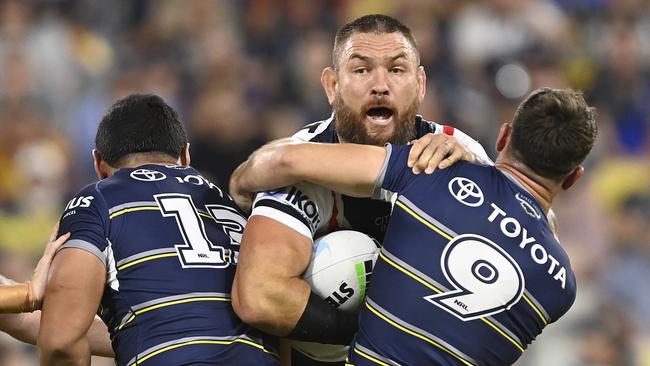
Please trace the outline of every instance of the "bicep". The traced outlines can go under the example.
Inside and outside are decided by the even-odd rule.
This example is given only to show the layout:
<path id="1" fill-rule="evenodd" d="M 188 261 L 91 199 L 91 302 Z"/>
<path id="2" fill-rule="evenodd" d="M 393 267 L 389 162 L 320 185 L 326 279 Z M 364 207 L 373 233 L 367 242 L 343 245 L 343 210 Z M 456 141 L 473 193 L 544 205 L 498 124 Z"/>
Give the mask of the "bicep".
<path id="1" fill-rule="evenodd" d="M 304 236 L 293 229 L 271 218 L 259 215 L 254 215 L 249 220 L 244 231 L 240 251 L 238 265 L 238 272 L 250 276 L 266 275 L 286 277 L 299 276 L 306 268 L 311 257 L 311 238 Z"/>
<path id="2" fill-rule="evenodd" d="M 301 279 L 301 275 L 307 267 L 311 257 L 311 239 L 303 235 L 283 224 L 265 216 L 253 215 L 245 229 L 232 291 L 233 309 L 242 320 L 270 334 L 285 336 L 294 328 L 304 309 L 310 292 L 309 285 Z"/>
<path id="3" fill-rule="evenodd" d="M 73 341 L 85 336 L 92 323 L 100 303 L 106 280 L 106 269 L 102 262 L 93 254 L 85 250 L 77 248 L 67 248 L 60 251 L 55 257 L 52 264 L 43 304 L 41 324 L 39 335 L 39 342 L 42 337 L 57 337 L 62 342 Z"/>

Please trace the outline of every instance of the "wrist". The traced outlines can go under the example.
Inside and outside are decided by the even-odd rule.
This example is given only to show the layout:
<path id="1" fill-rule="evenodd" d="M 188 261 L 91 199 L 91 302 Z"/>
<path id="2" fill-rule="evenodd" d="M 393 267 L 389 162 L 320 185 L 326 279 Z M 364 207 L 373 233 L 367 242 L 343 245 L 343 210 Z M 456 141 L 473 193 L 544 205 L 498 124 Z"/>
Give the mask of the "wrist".
<path id="1" fill-rule="evenodd" d="M 27 288 L 27 294 L 26 301 L 25 303 L 23 312 L 32 312 L 41 308 L 41 304 L 40 300 L 36 296 L 34 288 L 31 281 L 26 282 Z"/>
<path id="2" fill-rule="evenodd" d="M 27 283 L 20 283 L 22 284 L 6 285 L 0 286 L 2 290 L 0 297 L 0 312 L 11 313 L 31 312 L 30 307 L 31 302 L 30 295 L 30 290 L 31 284 Z"/>
<path id="3" fill-rule="evenodd" d="M 303 341 L 333 344 L 349 345 L 357 329 L 357 315 L 341 311 L 334 308 L 313 292 L 311 291 L 306 307 L 296 325 L 288 336 L 291 339 Z"/>

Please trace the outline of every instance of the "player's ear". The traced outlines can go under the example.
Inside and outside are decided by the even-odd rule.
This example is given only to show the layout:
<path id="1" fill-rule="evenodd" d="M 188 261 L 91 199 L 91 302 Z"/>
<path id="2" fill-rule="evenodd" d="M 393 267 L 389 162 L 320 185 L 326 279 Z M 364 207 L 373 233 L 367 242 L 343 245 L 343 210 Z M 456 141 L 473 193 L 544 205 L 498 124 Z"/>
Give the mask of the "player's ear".
<path id="1" fill-rule="evenodd" d="M 189 149 L 190 143 L 186 143 L 181 154 L 180 159 L 181 165 L 185 166 L 189 166 L 191 161 Z"/>
<path id="2" fill-rule="evenodd" d="M 575 168 L 566 176 L 562 182 L 562 189 L 567 190 L 575 184 L 584 173 L 584 168 L 581 164 Z"/>
<path id="3" fill-rule="evenodd" d="M 332 67 L 327 67 L 322 71 L 321 78 L 321 84 L 322 84 L 327 96 L 329 104 L 332 105 L 334 101 L 335 95 L 338 80 L 337 79 L 337 75 L 336 70 Z"/>
<path id="4" fill-rule="evenodd" d="M 108 165 L 102 158 L 100 153 L 95 149 L 93 149 L 92 152 L 94 165 L 94 169 L 96 173 L 98 179 L 101 180 L 106 178 L 110 176 L 110 169 Z"/>
<path id="5" fill-rule="evenodd" d="M 503 123 L 500 128 L 499 133 L 497 137 L 496 144 L 495 146 L 497 151 L 500 152 L 505 148 L 509 140 L 512 131 L 512 127 L 510 123 Z"/>
<path id="6" fill-rule="evenodd" d="M 417 75 L 419 96 L 419 101 L 422 102 L 426 93 L 426 74 L 425 70 L 423 66 L 418 66 Z"/>

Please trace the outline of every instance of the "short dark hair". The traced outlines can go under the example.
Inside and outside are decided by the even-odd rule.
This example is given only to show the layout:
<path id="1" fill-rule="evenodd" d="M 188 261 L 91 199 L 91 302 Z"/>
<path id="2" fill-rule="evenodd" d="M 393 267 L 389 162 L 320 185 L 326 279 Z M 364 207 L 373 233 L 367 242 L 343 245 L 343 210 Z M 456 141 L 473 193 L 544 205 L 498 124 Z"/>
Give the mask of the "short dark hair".
<path id="1" fill-rule="evenodd" d="M 176 111 L 159 96 L 150 94 L 132 94 L 114 103 L 107 113 L 102 119 L 97 131 L 95 142 L 96 148 L 104 161 L 114 167 L 118 167 L 124 157 L 133 153 L 156 152 L 164 153 L 174 158 L 179 158 L 187 141 L 186 133 Z"/>
<path id="2" fill-rule="evenodd" d="M 391 33 L 398 32 L 402 34 L 412 46 L 419 65 L 419 53 L 416 41 L 410 29 L 398 20 L 390 16 L 379 14 L 373 14 L 360 17 L 346 24 L 338 30 L 335 37 L 335 41 L 332 56 L 333 65 L 338 69 L 338 59 L 341 53 L 341 47 L 350 37 L 354 33 Z"/>
<path id="3" fill-rule="evenodd" d="M 516 158 L 541 176 L 552 179 L 560 179 L 582 163 L 593 146 L 597 135 L 597 128 L 594 108 L 588 106 L 581 93 L 570 89 L 561 89 L 541 88 L 530 94 L 517 108 L 512 124 L 511 145 Z"/>

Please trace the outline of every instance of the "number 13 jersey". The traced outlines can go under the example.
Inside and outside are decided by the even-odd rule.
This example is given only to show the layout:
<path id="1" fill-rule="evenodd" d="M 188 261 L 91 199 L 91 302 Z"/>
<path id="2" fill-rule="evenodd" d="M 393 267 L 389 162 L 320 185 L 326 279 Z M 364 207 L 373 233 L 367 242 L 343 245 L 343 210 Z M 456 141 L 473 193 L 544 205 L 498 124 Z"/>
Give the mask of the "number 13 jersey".
<path id="1" fill-rule="evenodd" d="M 360 316 L 360 328 L 349 353 L 349 363 L 356 365 L 506 365 L 514 363 L 545 326 L 561 317 L 572 305 L 576 293 L 575 280 L 568 258 L 551 229 L 543 211 L 530 193 L 513 178 L 492 166 L 482 166 L 461 162 L 431 175 L 414 175 L 406 165 L 409 146 L 389 146 L 389 153 L 376 188 L 396 192 L 397 196 L 383 245 Z"/>
<path id="2" fill-rule="evenodd" d="M 99 314 L 109 328 L 118 365 L 171 365 L 194 364 L 245 365 L 277 365 L 278 360 L 262 334 L 245 325 L 236 316 L 229 301 L 241 236 L 246 221 L 228 196 L 190 167 L 155 165 L 145 165 L 134 169 L 120 169 L 113 176 L 88 186 L 69 202 L 60 222 L 60 232 L 71 232 L 71 237 L 63 246 L 83 249 L 95 255 L 106 266 L 107 280 Z"/>

